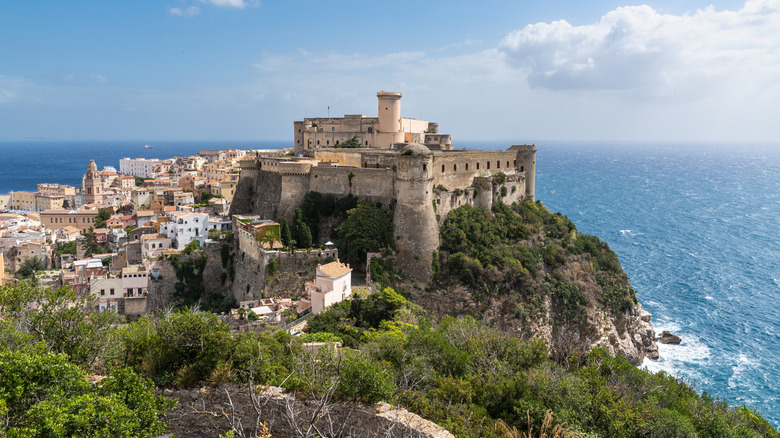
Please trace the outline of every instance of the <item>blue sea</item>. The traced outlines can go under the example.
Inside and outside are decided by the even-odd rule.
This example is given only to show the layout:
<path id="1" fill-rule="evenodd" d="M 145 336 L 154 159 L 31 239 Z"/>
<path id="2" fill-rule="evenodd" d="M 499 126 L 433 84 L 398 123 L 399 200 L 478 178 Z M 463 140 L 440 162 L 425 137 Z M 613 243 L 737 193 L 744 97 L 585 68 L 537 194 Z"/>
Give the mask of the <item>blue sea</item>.
<path id="1" fill-rule="evenodd" d="M 668 330 L 684 339 L 680 345 L 659 345 L 661 359 L 642 364 L 653 371 L 663 370 L 683 379 L 699 391 L 705 391 L 730 403 L 755 408 L 776 426 L 780 426 L 780 190 L 780 144 L 623 144 L 546 142 L 537 144 L 536 198 L 572 219 L 581 232 L 597 235 L 616 251 L 645 309 L 652 313 L 656 331 Z M 0 193 L 16 190 L 34 190 L 37 182 L 55 182 L 79 185 L 90 158 L 95 158 L 99 168 L 108 165 L 118 167 L 118 160 L 123 156 L 157 158 L 194 154 L 200 149 L 290 147 L 289 143 L 277 142 L 153 142 L 155 149 L 145 150 L 142 142 L 0 142 Z M 512 142 L 466 142 L 457 147 L 505 148 Z"/>

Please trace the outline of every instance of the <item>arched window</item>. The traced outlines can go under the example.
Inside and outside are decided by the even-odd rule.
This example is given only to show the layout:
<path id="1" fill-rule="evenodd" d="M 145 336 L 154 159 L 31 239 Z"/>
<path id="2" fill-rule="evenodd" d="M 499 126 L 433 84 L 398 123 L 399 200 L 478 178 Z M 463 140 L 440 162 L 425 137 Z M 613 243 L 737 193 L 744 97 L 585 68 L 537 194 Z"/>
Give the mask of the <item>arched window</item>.
<path id="1" fill-rule="evenodd" d="M 445 165 L 443 165 L 442 164 L 441 169 L 442 174 L 445 173 Z"/>
<path id="2" fill-rule="evenodd" d="M 454 164 L 453 167 L 453 171 L 457 172 L 457 164 Z"/>

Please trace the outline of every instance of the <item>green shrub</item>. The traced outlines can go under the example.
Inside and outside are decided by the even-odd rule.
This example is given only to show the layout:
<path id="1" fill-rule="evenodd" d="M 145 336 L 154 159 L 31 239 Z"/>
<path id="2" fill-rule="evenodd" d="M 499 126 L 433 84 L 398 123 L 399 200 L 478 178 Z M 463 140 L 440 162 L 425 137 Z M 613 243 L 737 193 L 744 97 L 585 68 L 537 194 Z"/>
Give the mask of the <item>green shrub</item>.
<path id="1" fill-rule="evenodd" d="M 384 365 L 380 363 L 358 357 L 348 357 L 343 364 L 340 370 L 340 377 L 336 391 L 336 394 L 343 398 L 346 398 L 367 403 L 373 403 L 383 400 L 389 400 L 395 389 L 392 379 L 392 375 Z"/>

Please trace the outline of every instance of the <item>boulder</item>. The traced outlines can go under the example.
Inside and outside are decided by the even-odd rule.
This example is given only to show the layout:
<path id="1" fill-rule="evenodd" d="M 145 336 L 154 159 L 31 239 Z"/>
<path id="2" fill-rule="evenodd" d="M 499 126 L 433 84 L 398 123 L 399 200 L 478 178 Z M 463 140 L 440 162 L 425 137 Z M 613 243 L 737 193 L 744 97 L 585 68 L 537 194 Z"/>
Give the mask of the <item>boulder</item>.
<path id="1" fill-rule="evenodd" d="M 668 344 L 680 344 L 682 339 L 678 336 L 674 335 L 668 331 L 663 331 L 658 339 L 661 343 Z"/>

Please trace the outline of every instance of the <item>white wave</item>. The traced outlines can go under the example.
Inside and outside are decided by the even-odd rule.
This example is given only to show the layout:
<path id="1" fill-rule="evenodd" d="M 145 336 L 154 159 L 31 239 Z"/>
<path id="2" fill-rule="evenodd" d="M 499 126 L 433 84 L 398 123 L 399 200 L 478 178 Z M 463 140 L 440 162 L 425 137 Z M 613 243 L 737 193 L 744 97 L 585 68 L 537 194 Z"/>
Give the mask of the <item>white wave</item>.
<path id="1" fill-rule="evenodd" d="M 709 296 L 705 296 L 705 299 L 712 301 L 714 301 L 714 298 L 713 297 L 708 295 Z"/>
<path id="2" fill-rule="evenodd" d="M 692 371 L 697 368 L 691 365 L 696 365 L 705 364 L 711 357 L 711 349 L 698 338 L 692 335 L 678 332 L 679 326 L 672 322 L 664 324 L 662 323 L 656 325 L 657 334 L 666 329 L 681 336 L 682 340 L 681 344 L 666 344 L 658 343 L 659 356 L 659 360 L 644 360 L 641 366 L 646 368 L 652 372 L 664 371 L 671 375 L 683 375 L 698 380 L 705 380 L 705 377 Z"/>
<path id="3" fill-rule="evenodd" d="M 632 230 L 628 229 L 624 229 L 626 230 L 620 230 L 620 234 L 624 236 L 629 235 L 633 235 Z"/>
<path id="4" fill-rule="evenodd" d="M 732 366 L 732 376 L 729 377 L 728 382 L 728 387 L 731 389 L 735 388 L 741 385 L 745 386 L 744 379 L 745 374 L 758 365 L 756 361 L 747 357 L 745 354 L 739 354 L 736 365 Z"/>

